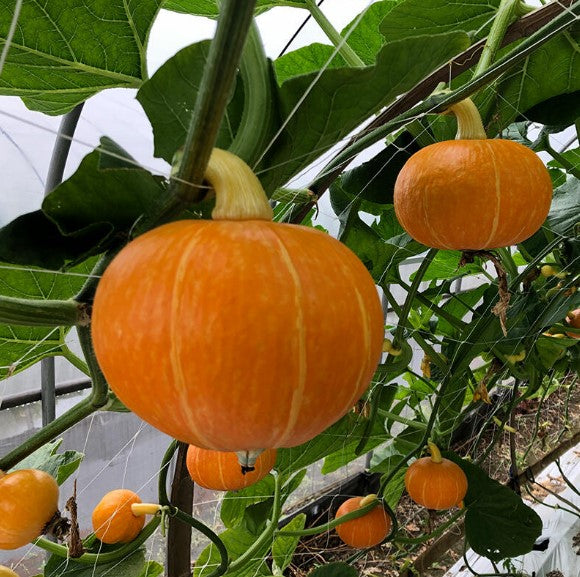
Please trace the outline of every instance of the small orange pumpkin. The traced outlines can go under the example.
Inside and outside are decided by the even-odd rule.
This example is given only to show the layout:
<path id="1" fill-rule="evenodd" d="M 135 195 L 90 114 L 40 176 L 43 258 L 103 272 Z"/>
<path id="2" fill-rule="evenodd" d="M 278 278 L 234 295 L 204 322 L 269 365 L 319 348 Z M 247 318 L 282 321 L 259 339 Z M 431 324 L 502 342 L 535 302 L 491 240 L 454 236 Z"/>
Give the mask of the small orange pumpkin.
<path id="1" fill-rule="evenodd" d="M 130 508 L 132 504 L 142 502 L 138 495 L 132 491 L 124 489 L 117 489 L 106 494 L 93 510 L 92 517 L 92 523 L 95 536 L 102 542 L 107 544 L 126 543 L 133 541 L 143 528 L 146 519 L 143 515 L 135 516 Z"/>
<path id="2" fill-rule="evenodd" d="M 456 464 L 448 459 L 442 457 L 440 452 L 436 445 L 430 442 L 428 444 L 431 453 L 431 457 L 425 457 L 417 460 L 411 464 L 406 473 L 404 479 L 405 486 L 412 500 L 428 509 L 439 510 L 445 510 L 459 504 L 464 499 L 468 486 L 467 477 L 461 468 Z"/>
<path id="3" fill-rule="evenodd" d="M 40 536 L 49 522 L 54 517 L 58 510 L 59 487 L 55 479 L 47 473 L 39 470 L 31 469 L 24 469 L 5 474 L 0 471 L 0 549 L 9 550 L 24 546 Z"/>
<path id="4" fill-rule="evenodd" d="M 566 317 L 566 321 L 572 328 L 580 329 L 580 308 L 578 308 L 569 312 Z M 567 331 L 567 335 L 573 338 L 580 339 L 580 333 L 568 332 Z"/>
<path id="5" fill-rule="evenodd" d="M 249 167 L 233 154 L 215 149 L 205 176 L 217 192 L 213 220 L 178 221 L 163 225 L 135 239 L 121 251 L 106 270 L 98 286 L 93 308 L 92 331 L 97 359 L 113 391 L 125 405 L 150 424 L 174 438 L 202 448 L 243 453 L 242 464 L 252 465 L 252 456 L 266 448 L 289 447 L 308 441 L 347 413 L 368 386 L 380 358 L 384 334 L 384 323 L 380 302 L 373 279 L 358 258 L 346 246 L 321 231 L 307 227 L 271 222 L 272 210 L 258 180 Z"/>
<path id="6" fill-rule="evenodd" d="M 552 199 L 552 184 L 548 171 L 538 156 L 530 149 L 516 142 L 502 139 L 487 139 L 478 111 L 470 99 L 450 107 L 458 119 L 458 140 L 440 142 L 424 147 L 410 158 L 398 175 L 394 190 L 394 209 L 399 222 L 409 235 L 422 244 L 439 249 L 482 250 L 514 245 L 532 236 L 546 219 Z"/>
<path id="7" fill-rule="evenodd" d="M 389 533 L 392 523 L 390 518 L 381 504 L 378 504 L 366 514 L 361 517 L 344 522 L 336 527 L 336 531 L 343 542 L 355 548 L 363 548 L 372 547 L 379 544 L 386 538 Z M 365 497 L 353 497 L 342 503 L 336 513 L 335 518 L 339 518 L 346 514 L 357 510 L 377 499 L 376 495 L 368 495 Z"/>
<path id="8" fill-rule="evenodd" d="M 7 567 L 3 566 L 0 565 L 0 577 L 19 577 L 16 573 Z"/>
<path id="9" fill-rule="evenodd" d="M 222 491 L 238 490 L 250 486 L 265 477 L 273 467 L 276 461 L 277 450 L 273 449 L 264 450 L 257 458 L 252 470 L 244 472 L 235 453 L 209 450 L 190 445 L 187 452 L 186 463 L 189 473 L 193 481 L 202 487 L 213 490 Z"/>

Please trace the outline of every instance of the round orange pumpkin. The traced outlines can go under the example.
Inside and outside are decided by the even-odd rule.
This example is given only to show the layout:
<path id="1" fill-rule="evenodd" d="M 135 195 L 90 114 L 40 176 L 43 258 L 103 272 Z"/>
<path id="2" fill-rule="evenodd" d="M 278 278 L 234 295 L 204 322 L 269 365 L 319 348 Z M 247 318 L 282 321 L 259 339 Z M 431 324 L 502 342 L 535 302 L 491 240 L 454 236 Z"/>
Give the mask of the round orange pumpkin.
<path id="1" fill-rule="evenodd" d="M 502 139 L 487 139 L 477 110 L 471 101 L 464 101 L 450 108 L 458 117 L 459 132 L 458 140 L 440 142 L 422 148 L 407 161 L 397 178 L 394 190 L 394 209 L 399 222 L 409 235 L 422 244 L 439 249 L 480 250 L 511 246 L 532 236 L 546 219 L 552 199 L 552 184 L 548 171 L 538 156 L 530 149 L 516 142 Z"/>
<path id="2" fill-rule="evenodd" d="M 258 456 L 252 470 L 244 472 L 235 453 L 209 450 L 190 445 L 187 452 L 186 465 L 192 480 L 200 486 L 210 490 L 227 491 L 238 490 L 250 486 L 265 477 L 273 467 L 276 461 L 277 450 L 273 449 L 267 449 Z"/>
<path id="3" fill-rule="evenodd" d="M 125 405 L 150 424 L 177 439 L 207 449 L 242 452 L 294 446 L 311 439 L 348 412 L 368 386 L 381 355 L 384 332 L 382 309 L 372 277 L 354 254 L 342 244 L 318 229 L 271 222 L 272 211 L 258 179 L 241 160 L 226 151 L 214 150 L 205 176 L 217 193 L 213 220 L 184 220 L 163 225 L 135 239 L 121 251 L 106 270 L 97 289 L 93 311 L 92 331 L 97 359 L 113 391 Z"/>
<path id="4" fill-rule="evenodd" d="M 92 523 L 95 536 L 102 542 L 107 544 L 128 543 L 134 540 L 143 528 L 145 521 L 145 517 L 141 515 L 137 516 L 132 513 L 131 504 L 142 502 L 138 495 L 132 491 L 124 489 L 117 489 L 106 494 L 93 510 L 92 517 Z"/>
<path id="5" fill-rule="evenodd" d="M 429 442 L 429 446 L 432 456 L 419 459 L 412 463 L 405 474 L 404 481 L 408 493 L 412 500 L 428 509 L 439 510 L 444 510 L 460 504 L 466 494 L 468 486 L 467 477 L 461 468 L 450 460 L 442 457 L 437 447 Z"/>
<path id="6" fill-rule="evenodd" d="M 0 549 L 9 550 L 24 546 L 40 536 L 49 522 L 54 517 L 58 510 L 59 487 L 55 479 L 47 473 L 39 470 L 31 469 L 22 469 L 6 474 L 0 473 Z"/>
<path id="7" fill-rule="evenodd" d="M 3 566 L 0 565 L 0 577 L 19 577 L 16 573 L 7 567 Z"/>
<path id="8" fill-rule="evenodd" d="M 388 536 L 392 523 L 389 516 L 382 505 L 378 504 L 366 514 L 361 517 L 344 522 L 336 527 L 336 531 L 343 542 L 355 548 L 363 548 L 372 547 L 382 542 Z M 354 497 L 349 499 L 342 504 L 337 511 L 335 518 L 339 518 L 348 513 L 355 511 L 368 504 L 370 498 L 376 500 L 376 495 L 369 495 L 365 497 Z"/>
<path id="9" fill-rule="evenodd" d="M 566 317 L 566 321 L 572 328 L 580 329 L 580 308 L 578 308 L 569 312 Z M 580 333 L 568 332 L 567 331 L 567 335 L 574 338 L 580 339 Z"/>

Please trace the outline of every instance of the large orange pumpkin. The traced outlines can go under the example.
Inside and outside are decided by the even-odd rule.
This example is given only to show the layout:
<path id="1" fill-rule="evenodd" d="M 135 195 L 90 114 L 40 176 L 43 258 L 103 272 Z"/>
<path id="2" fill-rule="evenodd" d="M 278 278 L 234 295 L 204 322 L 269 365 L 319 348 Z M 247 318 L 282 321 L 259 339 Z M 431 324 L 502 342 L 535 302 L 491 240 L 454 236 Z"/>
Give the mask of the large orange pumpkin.
<path id="1" fill-rule="evenodd" d="M 391 519 L 382 505 L 378 504 L 366 514 L 361 517 L 349 520 L 337 526 L 336 531 L 343 542 L 355 548 L 362 548 L 373 547 L 379 544 L 387 537 L 392 525 Z M 346 514 L 357 510 L 368 504 L 373 500 L 376 500 L 376 495 L 368 495 L 365 497 L 354 497 L 347 500 L 340 506 L 334 518 L 339 518 Z"/>
<path id="2" fill-rule="evenodd" d="M 546 219 L 551 204 L 552 186 L 548 171 L 538 156 L 530 149 L 516 142 L 502 139 L 487 139 L 478 112 L 469 99 L 450 108 L 458 117 L 458 140 L 435 143 L 420 150 L 407 161 L 397 178 L 394 190 L 395 213 L 401 225 L 412 238 L 427 246 L 441 249 L 480 250 L 509 246 L 523 241 L 535 233 Z"/>
<path id="3" fill-rule="evenodd" d="M 432 456 L 419 459 L 411 464 L 406 473 L 404 479 L 405 486 L 412 500 L 428 509 L 439 510 L 444 510 L 460 504 L 466 494 L 468 487 L 467 477 L 461 468 L 450 460 L 442 457 L 438 448 L 432 443 L 428 443 Z"/>
<path id="4" fill-rule="evenodd" d="M 220 491 L 229 491 L 238 490 L 250 486 L 265 477 L 273 467 L 276 461 L 277 450 L 273 449 L 267 449 L 258 456 L 252 470 L 244 472 L 238 461 L 236 454 L 232 452 L 223 452 L 204 449 L 190 445 L 187 452 L 186 463 L 189 473 L 193 481 L 204 488 Z"/>
<path id="5" fill-rule="evenodd" d="M 177 439 L 204 448 L 223 451 L 250 452 L 270 448 L 295 446 L 311 439 L 345 414 L 366 390 L 380 357 L 384 334 L 382 310 L 374 283 L 366 268 L 348 248 L 325 233 L 306 227 L 271 222 L 272 211 L 258 179 L 242 161 L 226 151 L 214 150 L 205 176 L 216 191 L 216 207 L 211 221 L 177 221 L 152 230 L 127 245 L 106 270 L 97 290 L 93 312 L 92 332 L 97 359 L 112 389 L 125 405 L 149 423 Z"/>
<path id="6" fill-rule="evenodd" d="M 20 577 L 16 573 L 7 567 L 3 566 L 0 565 L 0 577 Z"/>
<path id="7" fill-rule="evenodd" d="M 92 513 L 92 523 L 95 536 L 102 542 L 107 544 L 128 543 L 134 540 L 144 527 L 146 517 L 142 515 L 134 515 L 131 508 L 132 504 L 142 502 L 139 496 L 131 490 L 123 489 L 117 489 L 107 493 L 96 506 Z"/>
<path id="8" fill-rule="evenodd" d="M 0 473 L 0 549 L 11 550 L 24 546 L 40 536 L 43 532 L 45 527 L 58 511 L 59 486 L 53 477 L 47 473 L 36 469 L 22 469 L 6 474 Z"/>

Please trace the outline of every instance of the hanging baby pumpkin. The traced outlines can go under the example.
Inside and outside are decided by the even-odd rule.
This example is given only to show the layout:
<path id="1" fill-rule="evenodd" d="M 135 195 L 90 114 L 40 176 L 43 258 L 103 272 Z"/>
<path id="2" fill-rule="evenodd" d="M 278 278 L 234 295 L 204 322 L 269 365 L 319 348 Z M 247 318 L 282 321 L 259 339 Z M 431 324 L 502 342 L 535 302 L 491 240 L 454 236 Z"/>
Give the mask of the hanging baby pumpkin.
<path id="1" fill-rule="evenodd" d="M 247 165 L 229 152 L 214 150 L 205 177 L 217 193 L 213 220 L 184 220 L 167 224 L 138 237 L 121 251 L 104 273 L 95 296 L 92 329 L 97 359 L 111 387 L 124 404 L 149 423 L 176 439 L 207 449 L 241 452 L 250 456 L 266 448 L 295 446 L 311 439 L 348 412 L 368 386 L 380 357 L 384 334 L 382 310 L 374 283 L 366 268 L 348 248 L 325 233 L 312 228 L 271 222 L 272 211 L 259 181 Z"/>
<path id="2" fill-rule="evenodd" d="M 412 155 L 398 175 L 394 190 L 394 209 L 399 222 L 409 235 L 422 244 L 439 249 L 482 250 L 514 245 L 532 236 L 541 226 L 547 217 L 552 197 L 552 184 L 548 171 L 538 156 L 530 149 L 514 141 L 502 139 L 487 139 L 478 111 L 472 101 L 468 99 L 450 107 L 458 121 L 457 140 L 439 142 L 425 147 Z"/>
<path id="3" fill-rule="evenodd" d="M 404 484 L 412 500 L 428 509 L 439 510 L 444 510 L 460 504 L 467 492 L 468 484 L 466 475 L 458 465 L 450 460 L 442 457 L 438 447 L 429 441 L 428 445 L 432 456 L 418 459 L 411 464 L 404 477 Z"/>

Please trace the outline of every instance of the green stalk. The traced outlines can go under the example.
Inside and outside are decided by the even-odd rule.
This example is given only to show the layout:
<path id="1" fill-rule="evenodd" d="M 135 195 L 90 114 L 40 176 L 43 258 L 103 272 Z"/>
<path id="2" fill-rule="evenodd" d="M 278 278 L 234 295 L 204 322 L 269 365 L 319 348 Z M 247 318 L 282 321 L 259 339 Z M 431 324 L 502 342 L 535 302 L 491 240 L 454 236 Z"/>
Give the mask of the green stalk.
<path id="1" fill-rule="evenodd" d="M 35 545 L 51 553 L 74 562 L 91 565 L 98 565 L 121 560 L 126 558 L 139 549 L 153 534 L 159 525 L 161 520 L 161 515 L 152 518 L 150 522 L 148 523 L 134 540 L 112 551 L 104 553 L 85 553 L 79 557 L 74 558 L 70 558 L 68 548 L 41 537 L 34 541 Z"/>
<path id="2" fill-rule="evenodd" d="M 215 145 L 219 128 L 226 110 L 246 39 L 252 20 L 256 0 L 223 0 L 215 36 L 212 42 L 184 147 L 184 155 L 176 178 L 171 181 L 168 196 L 160 210 L 143 222 L 139 229 L 148 229 L 155 225 L 167 222 L 178 215 L 188 206 L 202 199 L 205 189 L 201 187 L 210 155 Z"/>
<path id="3" fill-rule="evenodd" d="M 228 553 L 222 540 L 208 527 L 203 523 L 187 513 L 173 506 L 167 494 L 167 477 L 170 463 L 179 445 L 178 440 L 173 440 L 169 445 L 161 461 L 158 482 L 158 494 L 159 504 L 168 509 L 168 514 L 189 525 L 210 539 L 217 548 L 220 555 L 220 565 L 207 577 L 218 577 L 224 574 L 228 568 Z"/>
<path id="4" fill-rule="evenodd" d="M 93 394 L 91 396 L 81 401 L 68 411 L 41 429 L 35 434 L 2 458 L 0 461 L 0 470 L 5 471 L 9 470 L 26 457 L 76 424 L 86 417 L 97 411 L 100 407 L 95 405 L 93 401 Z"/>
<path id="5" fill-rule="evenodd" d="M 427 424 L 416 421 L 410 420 L 393 413 L 379 408 L 377 413 L 382 417 L 400 423 L 412 428 L 419 430 L 424 430 L 427 428 Z"/>
<path id="6" fill-rule="evenodd" d="M 86 306 L 74 300 L 64 300 L 24 299 L 5 296 L 0 296 L 0 323 L 17 325 L 51 327 L 64 326 L 86 325 L 91 321 Z"/>
<path id="7" fill-rule="evenodd" d="M 495 60 L 496 55 L 501 45 L 507 29 L 517 14 L 522 0 L 501 0 L 500 5 L 497 12 L 478 63 L 474 72 L 474 78 L 479 76 L 490 67 L 491 63 Z"/>
<path id="8" fill-rule="evenodd" d="M 306 0 L 306 6 L 313 18 L 318 24 L 330 41 L 337 49 L 339 53 L 346 62 L 349 67 L 365 67 L 365 63 L 361 59 L 347 43 L 345 38 L 341 36 L 319 7 L 315 0 Z"/>
<path id="9" fill-rule="evenodd" d="M 502 264 L 512 279 L 518 276 L 518 270 L 514 260 L 512 256 L 511 251 L 509 247 L 496 248 L 495 251 L 498 255 L 500 259 Z"/>
<path id="10" fill-rule="evenodd" d="M 265 529 L 249 548 L 239 557 L 230 564 L 229 570 L 233 573 L 244 567 L 248 562 L 252 561 L 265 545 L 272 541 L 276 532 L 281 514 L 282 503 L 281 502 L 281 476 L 274 472 L 273 474 L 275 483 L 274 489 L 272 515 Z"/>
<path id="11" fill-rule="evenodd" d="M 244 87 L 244 107 L 238 131 L 228 151 L 236 155 L 253 167 L 266 147 L 270 138 L 275 120 L 274 98 L 272 96 L 272 80 L 269 62 L 266 56 L 257 26 L 253 22 L 250 27 L 240 63 L 240 73 Z"/>
<path id="12" fill-rule="evenodd" d="M 87 364 L 79 357 L 71 351 L 69 347 L 64 344 L 60 352 L 61 356 L 68 360 L 70 364 L 85 374 L 90 376 L 90 371 Z"/>
<path id="13" fill-rule="evenodd" d="M 406 323 L 414 300 L 418 292 L 420 284 L 429 266 L 432 262 L 438 251 L 438 249 L 430 248 L 423 258 L 423 260 L 419 268 L 415 274 L 415 276 L 409 289 L 399 318 L 399 322 L 395 331 L 393 339 L 393 344 L 395 348 L 402 339 Z"/>
<path id="14" fill-rule="evenodd" d="M 210 573 L 207 577 L 219 577 L 225 573 L 228 569 L 228 552 L 223 542 L 216 533 L 199 520 L 175 507 L 170 507 L 170 515 L 174 516 L 181 521 L 189 525 L 210 539 L 217 549 L 220 555 L 220 563 L 216 569 Z"/>

